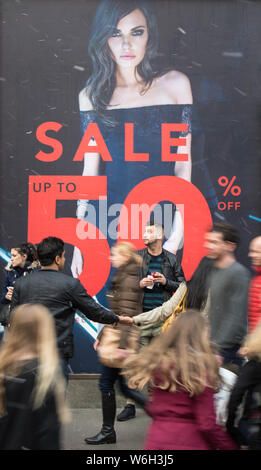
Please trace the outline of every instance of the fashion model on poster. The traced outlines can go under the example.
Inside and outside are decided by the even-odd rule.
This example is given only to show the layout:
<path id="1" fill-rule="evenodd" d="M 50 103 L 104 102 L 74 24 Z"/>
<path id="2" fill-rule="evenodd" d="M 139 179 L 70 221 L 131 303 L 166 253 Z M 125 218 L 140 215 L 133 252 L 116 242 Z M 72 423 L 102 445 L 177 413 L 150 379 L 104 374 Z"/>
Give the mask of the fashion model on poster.
<path id="1" fill-rule="evenodd" d="M 110 217 L 110 208 L 115 204 L 123 204 L 126 197 L 137 184 L 148 178 L 163 175 L 174 175 L 189 181 L 191 180 L 191 115 L 192 95 L 190 82 L 187 76 L 176 70 L 158 70 L 153 66 L 157 57 L 158 31 L 156 19 L 151 7 L 151 2 L 141 1 L 133 1 L 104 0 L 99 5 L 94 20 L 89 43 L 89 53 L 93 69 L 84 89 L 80 92 L 79 100 L 82 134 L 90 123 L 96 122 L 112 157 L 112 161 L 104 163 L 98 153 L 85 154 L 83 175 L 98 175 L 103 174 L 107 175 L 108 208 Z M 175 137 L 186 136 L 186 146 L 176 148 L 176 153 L 188 153 L 188 162 L 161 162 L 161 123 L 186 123 L 189 129 L 185 132 L 176 133 Z M 149 162 L 126 162 L 124 158 L 124 123 L 134 123 L 134 152 L 149 153 Z M 174 228 L 165 244 L 167 250 L 175 254 L 183 242 L 183 225 L 180 212 L 175 210 Z M 71 268 L 74 276 L 79 276 L 82 270 L 82 259 L 80 251 L 75 247 Z M 77 218 L 88 220 L 89 205 L 88 201 L 78 200 Z M 116 240 L 108 235 L 107 240 L 111 246 Z M 92 145 L 97 145 L 92 139 Z"/>
<path id="2" fill-rule="evenodd" d="M 3 286 L 2 290 L 1 303 L 1 311 L 0 320 L 3 325 L 7 327 L 9 314 L 9 309 L 12 298 L 13 291 L 16 280 L 21 277 L 40 269 L 40 265 L 37 254 L 37 251 L 35 247 L 32 243 L 22 243 L 24 244 L 17 245 L 11 248 L 11 259 L 5 268 L 5 277 Z"/>
<path id="3" fill-rule="evenodd" d="M 237 448 L 236 444 L 231 440 L 222 427 L 216 424 L 216 416 L 214 406 L 214 394 L 220 385 L 219 366 L 209 341 L 207 322 L 198 311 L 188 310 L 179 317 L 167 331 L 157 338 L 137 355 L 129 358 L 125 361 L 126 375 L 131 378 L 128 383 L 130 387 L 138 387 L 142 389 L 146 384 L 150 383 L 152 387 L 152 392 L 145 409 L 152 418 L 144 446 L 145 450 L 233 450 Z"/>
<path id="4" fill-rule="evenodd" d="M 117 269 L 115 276 L 113 277 L 110 294 L 108 294 L 110 307 L 121 315 L 131 317 L 141 310 L 141 290 L 139 286 L 139 275 L 141 259 L 135 252 L 132 243 L 121 242 L 112 247 L 112 254 L 111 259 L 113 267 Z M 121 374 L 121 369 L 117 367 L 109 367 L 102 364 L 102 371 L 99 383 L 102 399 L 102 406 L 103 424 L 100 432 L 96 436 L 86 438 L 85 442 L 90 445 L 96 445 L 116 442 L 116 435 L 114 425 L 116 414 L 116 403 L 114 385 L 116 381 L 118 381 L 122 392 L 125 396 L 136 401 L 141 405 L 145 405 L 145 398 L 142 393 L 137 390 L 128 389 L 124 378 Z M 118 362 L 123 363 L 126 357 L 126 353 L 131 347 L 131 338 L 136 332 L 137 338 L 136 345 L 138 349 L 138 327 L 129 325 L 117 325 L 116 327 L 120 332 L 118 353 L 121 355 Z M 95 344 L 99 355 L 99 350 L 102 346 L 102 337 L 105 333 L 106 327 L 101 331 Z M 106 363 L 110 362 L 110 358 L 106 358 Z M 113 350 L 110 350 L 110 357 Z M 134 327 L 135 331 L 131 331 Z"/>
<path id="5" fill-rule="evenodd" d="M 67 422 L 69 418 L 69 413 L 65 401 L 65 382 L 59 364 L 59 358 L 56 343 L 56 336 L 53 318 L 47 308 L 38 304 L 24 304 L 13 310 L 11 314 L 10 326 L 0 349 L 0 450 L 60 450 L 60 442 L 61 424 Z"/>
<path id="6" fill-rule="evenodd" d="M 242 355 L 246 356 L 248 360 L 241 370 L 231 394 L 228 406 L 228 416 L 226 425 L 229 433 L 241 446 L 248 446 L 250 450 L 261 450 L 261 323 L 248 335 L 241 351 Z M 238 413 L 241 408 L 240 418 L 238 421 Z"/>

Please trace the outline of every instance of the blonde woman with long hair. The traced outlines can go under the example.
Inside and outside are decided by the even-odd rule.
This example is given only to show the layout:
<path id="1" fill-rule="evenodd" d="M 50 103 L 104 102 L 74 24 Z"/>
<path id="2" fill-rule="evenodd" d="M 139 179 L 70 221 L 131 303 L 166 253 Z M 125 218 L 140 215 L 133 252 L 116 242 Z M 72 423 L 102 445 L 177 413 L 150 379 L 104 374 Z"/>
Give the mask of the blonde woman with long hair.
<path id="1" fill-rule="evenodd" d="M 47 308 L 39 304 L 24 304 L 14 309 L 11 314 L 11 323 L 0 351 L 0 449 L 9 450 L 29 449 L 33 450 L 44 449 L 60 449 L 60 431 L 61 423 L 68 421 L 69 412 L 65 402 L 65 384 L 59 364 L 59 358 L 56 343 L 56 336 L 53 318 Z"/>
<path id="2" fill-rule="evenodd" d="M 247 337 L 240 353 L 248 359 L 245 365 L 241 368 L 236 382 L 231 394 L 228 406 L 228 417 L 226 425 L 228 431 L 241 446 L 247 446 L 252 450 L 261 450 L 261 322 Z M 243 402 L 244 404 L 242 414 L 237 426 L 235 424 L 238 418 L 238 411 Z"/>
<path id="3" fill-rule="evenodd" d="M 112 279 L 110 292 L 108 294 L 108 298 L 110 307 L 116 314 L 131 317 L 141 312 L 141 290 L 139 286 L 139 274 L 141 263 L 141 259 L 135 252 L 135 248 L 131 243 L 125 242 L 119 242 L 112 247 L 111 254 L 112 267 L 116 268 L 116 272 Z M 99 387 L 102 398 L 102 410 L 103 422 L 102 427 L 99 433 L 93 436 L 85 438 L 85 442 L 90 445 L 110 444 L 116 442 L 116 433 L 114 427 L 116 412 L 116 403 L 114 385 L 117 380 L 120 386 L 121 391 L 126 397 L 134 400 L 143 405 L 145 401 L 145 397 L 138 391 L 129 389 L 126 384 L 121 374 L 121 365 L 112 365 L 112 367 L 102 364 L 101 376 L 99 382 Z M 122 360 L 117 364 L 123 363 L 126 354 L 126 350 L 130 347 L 130 339 L 132 335 L 133 328 L 137 330 L 137 326 L 127 325 L 116 325 L 115 328 L 120 331 L 120 338 L 118 350 Z M 102 330 L 95 345 L 98 351 L 103 348 L 98 341 L 102 338 L 103 330 Z M 138 346 L 138 336 L 136 343 Z"/>
<path id="4" fill-rule="evenodd" d="M 126 368 L 125 374 L 129 377 L 128 386 L 142 388 L 148 383 L 152 388 L 152 393 L 146 408 L 147 413 L 152 417 L 152 423 L 149 429 L 144 448 L 148 450 L 205 450 L 216 449 L 231 450 L 236 448 L 234 443 L 220 426 L 216 424 L 216 417 L 214 409 L 214 394 L 220 383 L 217 360 L 212 350 L 208 337 L 208 326 L 205 319 L 199 312 L 191 310 L 182 314 L 167 331 L 158 337 L 135 357 L 128 359 L 125 364 Z"/>

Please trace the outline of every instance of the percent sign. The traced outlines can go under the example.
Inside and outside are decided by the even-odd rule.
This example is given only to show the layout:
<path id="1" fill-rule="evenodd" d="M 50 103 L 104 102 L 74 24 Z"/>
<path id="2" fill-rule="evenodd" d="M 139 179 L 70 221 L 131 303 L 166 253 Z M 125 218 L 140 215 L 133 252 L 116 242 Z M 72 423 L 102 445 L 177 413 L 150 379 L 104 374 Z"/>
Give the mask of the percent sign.
<path id="1" fill-rule="evenodd" d="M 218 179 L 219 186 L 226 187 L 226 189 L 223 194 L 223 196 L 226 196 L 228 193 L 230 191 L 232 195 L 237 196 L 241 194 L 241 189 L 239 186 L 235 185 L 233 186 L 234 181 L 236 180 L 236 176 L 233 176 L 231 180 L 229 181 L 228 177 L 222 176 Z"/>

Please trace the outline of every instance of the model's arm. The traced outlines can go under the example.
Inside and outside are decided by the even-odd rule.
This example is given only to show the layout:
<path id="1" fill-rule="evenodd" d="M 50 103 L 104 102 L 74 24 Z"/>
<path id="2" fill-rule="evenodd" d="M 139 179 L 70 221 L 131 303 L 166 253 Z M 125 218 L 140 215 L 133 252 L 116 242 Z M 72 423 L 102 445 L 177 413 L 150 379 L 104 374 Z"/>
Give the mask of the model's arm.
<path id="1" fill-rule="evenodd" d="M 188 128 L 184 135 L 186 139 L 186 145 L 178 148 L 178 154 L 188 154 L 188 160 L 184 162 L 176 162 L 175 167 L 175 176 L 182 178 L 190 182 L 191 178 L 192 163 L 191 156 L 192 131 L 191 126 L 191 107 L 184 108 L 183 112 L 182 121 L 187 124 Z M 177 81 L 176 79 L 175 89 L 177 104 L 184 105 L 193 105 L 193 100 L 191 87 L 189 79 L 183 74 L 179 74 Z"/>
<path id="2" fill-rule="evenodd" d="M 146 325 L 151 323 L 162 322 L 166 320 L 173 312 L 173 310 L 177 307 L 183 296 L 186 290 L 186 283 L 182 282 L 179 287 L 174 294 L 168 301 L 163 303 L 162 306 L 158 307 L 147 312 L 142 313 L 133 317 L 134 323 L 138 326 Z"/>
<path id="3" fill-rule="evenodd" d="M 173 103 L 182 105 L 186 104 L 191 105 L 193 102 L 191 87 L 189 79 L 184 74 L 177 72 L 171 72 L 169 79 L 173 79 L 170 85 L 170 91 L 171 89 Z M 179 248 L 182 248 L 184 236 L 183 221 L 180 210 L 177 205 L 174 219 L 172 231 L 171 235 L 164 245 L 164 248 L 173 253 L 176 254 Z M 188 132 L 186 135 L 186 145 L 178 148 L 178 154 L 188 154 L 188 160 L 185 162 L 175 162 L 175 176 L 182 178 L 190 182 L 191 180 L 192 163 L 191 158 L 191 150 L 192 136 L 190 127 L 188 124 Z"/>
<path id="4" fill-rule="evenodd" d="M 95 152 L 91 153 L 85 153 L 84 158 L 83 176 L 94 176 L 98 175 L 99 169 L 99 165 L 100 157 L 98 153 Z M 74 277 L 79 277 L 82 271 L 83 267 L 83 259 L 80 251 L 76 246 L 74 249 L 71 267 L 71 270 Z M 91 104 L 84 89 L 80 92 L 79 97 L 79 107 L 80 111 L 91 111 Z M 83 200 L 81 199 L 77 201 L 77 209 L 76 213 L 77 219 L 83 220 L 88 209 L 88 200 Z M 92 138 L 89 144 L 91 146 L 96 146 L 96 142 Z"/>

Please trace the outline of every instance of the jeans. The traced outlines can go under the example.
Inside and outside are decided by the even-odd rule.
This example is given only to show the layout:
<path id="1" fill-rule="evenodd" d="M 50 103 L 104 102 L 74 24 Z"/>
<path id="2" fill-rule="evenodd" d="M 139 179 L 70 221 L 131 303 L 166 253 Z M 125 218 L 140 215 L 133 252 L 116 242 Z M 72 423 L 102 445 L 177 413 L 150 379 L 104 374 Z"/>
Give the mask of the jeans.
<path id="1" fill-rule="evenodd" d="M 121 374 L 121 369 L 116 368 L 112 368 L 102 365 L 102 371 L 101 376 L 99 382 L 99 388 L 102 394 L 115 394 L 114 385 L 117 380 L 119 384 L 121 392 L 124 396 L 133 400 L 142 406 L 145 406 L 146 400 L 145 396 L 137 390 L 131 389 L 128 387 L 124 378 Z"/>

